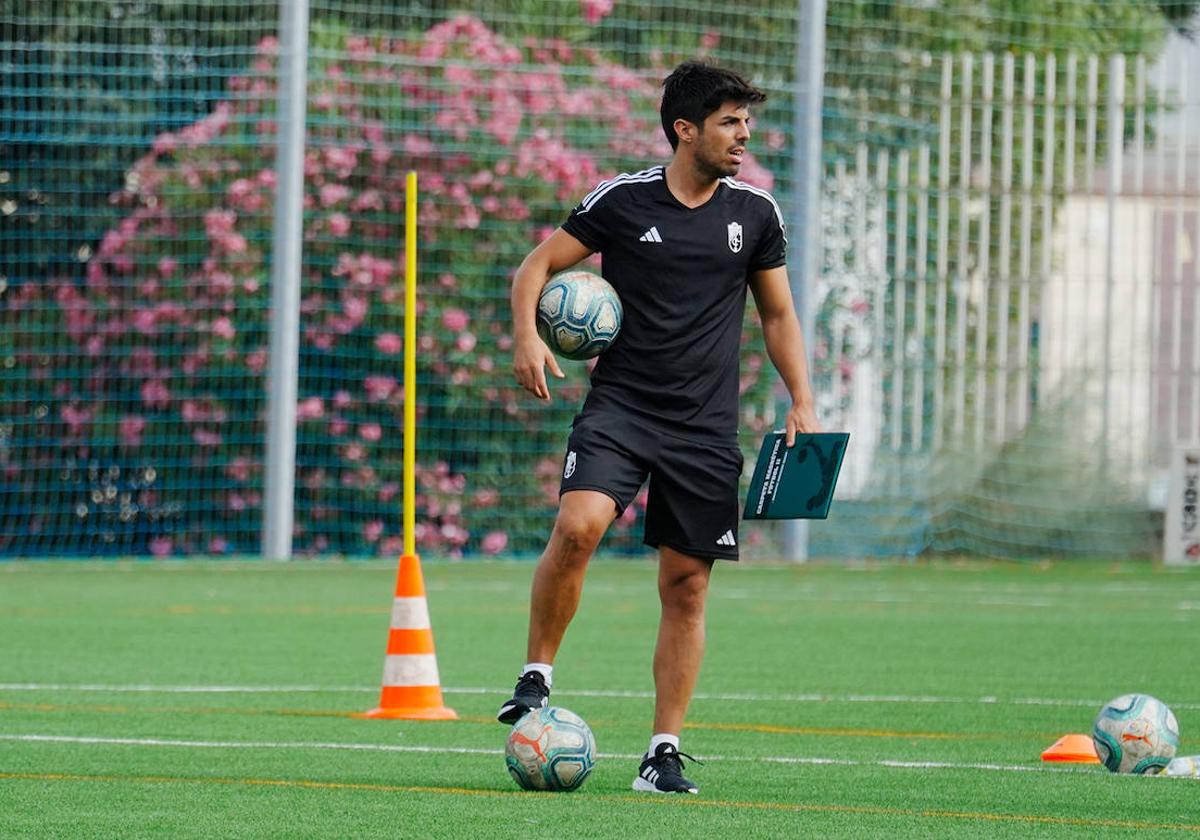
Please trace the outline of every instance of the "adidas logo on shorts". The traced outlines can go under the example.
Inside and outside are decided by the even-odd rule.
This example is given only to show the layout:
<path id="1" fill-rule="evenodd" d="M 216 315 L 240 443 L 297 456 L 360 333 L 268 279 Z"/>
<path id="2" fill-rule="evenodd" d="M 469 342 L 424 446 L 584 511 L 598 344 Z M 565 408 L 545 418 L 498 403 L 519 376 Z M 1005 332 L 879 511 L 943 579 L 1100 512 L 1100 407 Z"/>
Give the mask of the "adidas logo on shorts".
<path id="1" fill-rule="evenodd" d="M 716 544 L 726 546 L 733 547 L 737 545 L 736 540 L 731 529 L 725 532 L 721 537 L 716 540 Z"/>

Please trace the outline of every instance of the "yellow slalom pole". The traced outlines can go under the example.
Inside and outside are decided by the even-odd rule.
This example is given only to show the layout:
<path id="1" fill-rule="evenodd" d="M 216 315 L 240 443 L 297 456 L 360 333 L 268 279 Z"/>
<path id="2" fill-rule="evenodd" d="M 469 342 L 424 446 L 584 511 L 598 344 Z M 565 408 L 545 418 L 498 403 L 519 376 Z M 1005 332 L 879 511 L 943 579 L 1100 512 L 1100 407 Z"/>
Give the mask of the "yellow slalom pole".
<path id="1" fill-rule="evenodd" d="M 416 323 L 417 277 L 417 172 L 409 171 L 406 176 L 406 226 L 405 249 L 406 258 L 405 281 L 404 367 L 403 486 L 403 513 L 404 553 L 409 556 L 416 556 L 415 537 L 415 445 L 416 423 L 416 364 L 417 346 Z"/>
<path id="2" fill-rule="evenodd" d="M 416 322 L 417 272 L 417 173 L 409 170 L 406 177 L 405 293 L 404 343 L 403 506 L 404 553 L 399 562 L 384 668 L 382 693 L 379 706 L 363 714 L 365 718 L 390 719 L 456 720 L 457 712 L 445 706 L 441 690 L 422 574 L 415 542 L 416 357 L 418 352 Z"/>

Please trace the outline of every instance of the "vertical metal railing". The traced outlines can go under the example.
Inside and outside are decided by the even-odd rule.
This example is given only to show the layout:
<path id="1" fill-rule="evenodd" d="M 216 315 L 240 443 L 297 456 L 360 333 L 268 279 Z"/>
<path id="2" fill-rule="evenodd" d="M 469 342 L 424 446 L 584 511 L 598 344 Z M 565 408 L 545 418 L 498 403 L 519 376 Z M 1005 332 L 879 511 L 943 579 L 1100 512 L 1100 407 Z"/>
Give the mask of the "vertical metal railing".
<path id="1" fill-rule="evenodd" d="M 874 285 L 868 307 L 875 328 L 867 357 L 877 376 L 875 399 L 857 403 L 881 427 L 880 446 L 897 455 L 930 455 L 946 448 L 986 452 L 1024 434 L 1042 405 L 1073 400 L 1072 434 L 1088 441 L 1100 465 L 1131 486 L 1143 486 L 1172 445 L 1200 437 L 1200 219 L 1200 145 L 1182 122 L 1170 133 L 1165 130 L 1190 97 L 1187 62 L 1160 70 L 1154 79 L 1142 56 L 982 54 L 929 57 L 937 71 L 926 89 L 913 85 L 912 113 L 926 113 L 934 139 L 909 146 L 858 144 L 851 159 L 830 168 L 853 183 L 854 249 L 843 262 Z M 885 232 L 886 258 L 881 277 L 870 266 L 866 227 Z M 867 204 L 883 217 L 867 222 Z"/>

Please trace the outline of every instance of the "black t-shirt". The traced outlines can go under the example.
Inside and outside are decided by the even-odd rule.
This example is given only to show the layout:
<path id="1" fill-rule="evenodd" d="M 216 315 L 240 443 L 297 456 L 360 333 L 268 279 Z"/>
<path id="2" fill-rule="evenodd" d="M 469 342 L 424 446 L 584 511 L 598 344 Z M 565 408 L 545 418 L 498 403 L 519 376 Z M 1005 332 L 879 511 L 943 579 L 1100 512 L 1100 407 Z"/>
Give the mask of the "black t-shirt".
<path id="1" fill-rule="evenodd" d="M 713 196 L 701 207 L 686 208 L 669 191 L 663 166 L 623 175 L 600 183 L 572 212 L 562 228 L 602 257 L 601 274 L 615 287 L 623 305 L 623 323 L 616 342 L 598 358 L 584 410 L 628 410 L 686 434 L 729 440 L 737 431 L 739 353 L 748 279 L 751 273 L 784 265 L 786 244 L 782 214 L 770 193 L 727 177 L 720 180 Z"/>

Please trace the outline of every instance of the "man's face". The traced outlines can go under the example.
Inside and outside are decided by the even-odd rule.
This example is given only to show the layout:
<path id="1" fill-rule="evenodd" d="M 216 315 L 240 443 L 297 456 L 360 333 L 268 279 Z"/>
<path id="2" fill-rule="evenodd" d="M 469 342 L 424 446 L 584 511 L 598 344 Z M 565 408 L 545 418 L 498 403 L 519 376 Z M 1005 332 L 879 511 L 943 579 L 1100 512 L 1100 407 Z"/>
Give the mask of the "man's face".
<path id="1" fill-rule="evenodd" d="M 750 115 L 746 106 L 733 102 L 726 102 L 707 117 L 696 136 L 695 159 L 701 167 L 715 177 L 736 176 L 739 171 L 747 142 L 750 137 L 749 125 Z"/>

